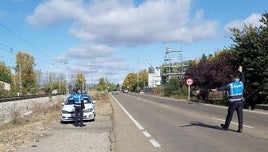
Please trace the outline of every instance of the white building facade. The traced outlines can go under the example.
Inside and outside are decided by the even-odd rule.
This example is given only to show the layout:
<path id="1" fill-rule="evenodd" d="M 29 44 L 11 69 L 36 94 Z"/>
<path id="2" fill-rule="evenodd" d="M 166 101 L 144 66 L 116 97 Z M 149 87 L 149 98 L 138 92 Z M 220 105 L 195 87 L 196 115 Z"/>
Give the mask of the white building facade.
<path id="1" fill-rule="evenodd" d="M 153 72 L 150 72 L 149 70 L 148 75 L 148 86 L 149 88 L 153 88 L 157 86 L 161 85 L 161 71 L 160 67 L 155 67 L 154 69 L 153 67 Z"/>

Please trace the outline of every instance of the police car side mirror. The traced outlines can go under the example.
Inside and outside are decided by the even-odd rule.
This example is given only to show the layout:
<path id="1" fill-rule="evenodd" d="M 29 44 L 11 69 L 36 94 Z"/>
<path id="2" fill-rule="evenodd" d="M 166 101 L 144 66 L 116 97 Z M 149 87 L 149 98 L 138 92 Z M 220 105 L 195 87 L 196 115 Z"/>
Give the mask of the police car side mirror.
<path id="1" fill-rule="evenodd" d="M 64 102 L 60 103 L 63 105 L 64 105 Z"/>
<path id="2" fill-rule="evenodd" d="M 98 101 L 93 100 L 93 104 L 94 104 Z"/>

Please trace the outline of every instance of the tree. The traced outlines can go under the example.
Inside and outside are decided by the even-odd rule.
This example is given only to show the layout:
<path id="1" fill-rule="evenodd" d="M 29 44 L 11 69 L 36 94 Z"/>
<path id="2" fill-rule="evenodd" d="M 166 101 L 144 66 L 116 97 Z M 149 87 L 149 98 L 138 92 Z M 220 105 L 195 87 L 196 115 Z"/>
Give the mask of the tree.
<path id="1" fill-rule="evenodd" d="M 7 67 L 4 62 L 0 62 L 0 81 L 8 83 L 11 83 L 11 71 L 10 67 Z"/>
<path id="2" fill-rule="evenodd" d="M 4 83 L 11 83 L 11 72 L 10 68 L 6 66 L 4 62 L 0 62 L 0 97 L 4 97 L 9 95 L 9 91 L 4 89 Z"/>
<path id="3" fill-rule="evenodd" d="M 86 80 L 84 74 L 81 72 L 80 72 L 76 74 L 75 83 L 75 88 L 79 88 L 84 89 L 86 88 Z"/>
<path id="4" fill-rule="evenodd" d="M 17 85 L 15 85 L 19 87 L 18 91 L 19 90 L 23 92 L 20 92 L 24 95 L 25 95 L 29 93 L 35 93 L 37 89 L 37 85 L 36 74 L 33 69 L 34 69 L 35 61 L 33 57 L 26 53 L 20 52 L 18 52 L 16 56 L 16 63 L 15 70 L 17 74 L 17 79 L 15 80 L 19 80 Z"/>
<path id="5" fill-rule="evenodd" d="M 180 77 L 173 77 L 169 80 L 171 81 L 167 83 L 165 83 L 164 94 L 164 96 L 179 95 L 185 95 L 187 94 L 186 87 L 184 87 L 184 86 L 179 78 Z"/>
<path id="6" fill-rule="evenodd" d="M 232 38 L 234 42 L 233 47 L 234 51 L 234 55 L 236 59 L 236 65 L 241 64 L 244 68 L 246 81 L 245 84 L 245 91 L 246 105 L 253 108 L 258 103 L 263 103 L 267 95 L 268 79 L 268 67 L 267 69 L 268 61 L 268 48 L 267 44 L 268 40 L 268 15 L 267 13 L 262 16 L 262 19 L 259 21 L 263 24 L 259 27 L 247 26 L 245 25 L 242 30 L 235 28 L 231 29 L 233 36 Z"/>
<path id="7" fill-rule="evenodd" d="M 124 80 L 122 87 L 124 88 L 128 88 L 130 92 L 131 91 L 134 91 L 136 89 L 136 85 L 135 85 L 137 81 L 137 74 L 135 73 L 129 73 Z"/>
<path id="8" fill-rule="evenodd" d="M 113 83 L 110 83 L 107 78 L 102 77 L 99 79 L 99 83 L 97 85 L 93 86 L 93 89 L 95 89 L 99 91 L 105 91 L 109 92 L 115 89 L 117 89 L 117 85 Z"/>
<path id="9" fill-rule="evenodd" d="M 137 82 L 139 87 L 143 89 L 143 91 L 145 87 L 148 86 L 148 74 L 147 70 L 144 69 L 144 70 L 139 71 L 138 74 L 138 81 Z"/>
<path id="10" fill-rule="evenodd" d="M 232 63 L 234 62 L 234 58 L 231 50 L 221 50 L 223 51 L 219 51 L 212 57 L 211 55 L 209 58 L 204 55 L 202 56 L 202 60 L 197 64 L 193 65 L 187 69 L 185 75 L 185 79 L 189 78 L 189 77 L 193 79 L 194 81 L 194 85 L 193 85 L 196 89 L 200 89 L 200 95 L 202 99 L 207 100 L 208 98 L 209 89 L 219 87 L 225 85 L 231 81 L 231 76 L 235 70 L 234 71 L 234 66 Z"/>

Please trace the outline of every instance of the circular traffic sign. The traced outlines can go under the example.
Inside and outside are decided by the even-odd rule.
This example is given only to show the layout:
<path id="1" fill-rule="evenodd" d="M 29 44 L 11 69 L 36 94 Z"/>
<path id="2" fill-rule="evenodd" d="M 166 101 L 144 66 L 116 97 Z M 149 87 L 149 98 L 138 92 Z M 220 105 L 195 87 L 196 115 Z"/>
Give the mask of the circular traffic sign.
<path id="1" fill-rule="evenodd" d="M 186 84 L 187 86 L 191 86 L 193 83 L 193 79 L 189 78 L 186 79 Z"/>

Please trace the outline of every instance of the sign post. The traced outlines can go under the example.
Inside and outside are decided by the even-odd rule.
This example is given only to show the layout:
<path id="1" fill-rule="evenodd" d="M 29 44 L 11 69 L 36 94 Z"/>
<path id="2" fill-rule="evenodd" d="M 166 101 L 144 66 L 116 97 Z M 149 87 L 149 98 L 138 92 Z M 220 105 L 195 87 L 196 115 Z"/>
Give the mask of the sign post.
<path id="1" fill-rule="evenodd" d="M 186 84 L 188 87 L 188 101 L 190 101 L 190 88 L 193 83 L 193 79 L 189 78 L 186 79 Z"/>

